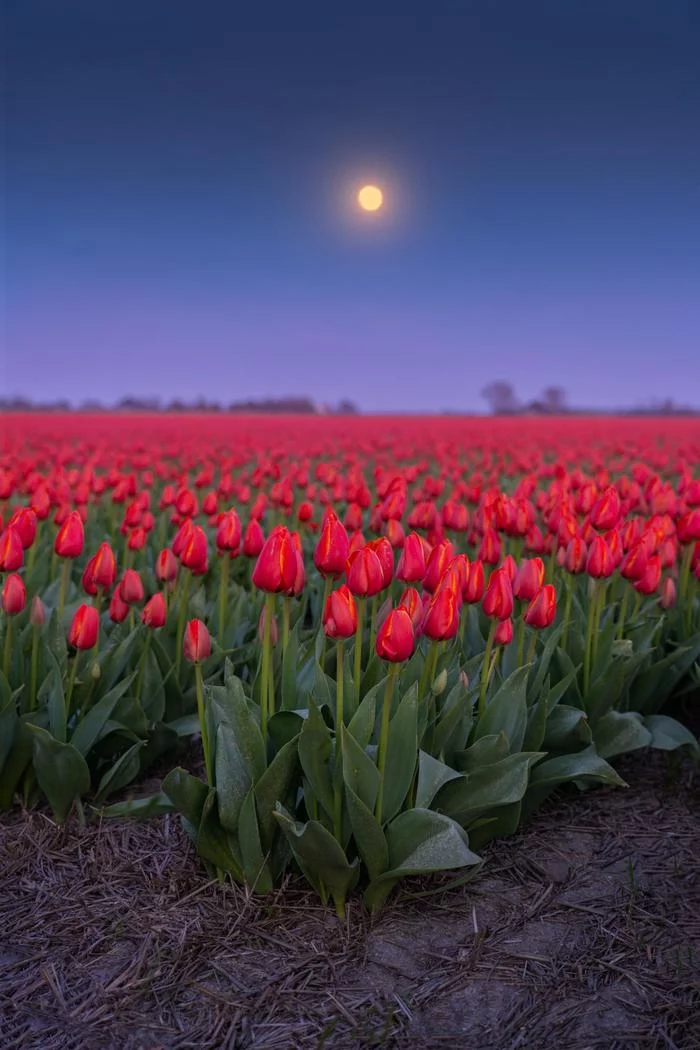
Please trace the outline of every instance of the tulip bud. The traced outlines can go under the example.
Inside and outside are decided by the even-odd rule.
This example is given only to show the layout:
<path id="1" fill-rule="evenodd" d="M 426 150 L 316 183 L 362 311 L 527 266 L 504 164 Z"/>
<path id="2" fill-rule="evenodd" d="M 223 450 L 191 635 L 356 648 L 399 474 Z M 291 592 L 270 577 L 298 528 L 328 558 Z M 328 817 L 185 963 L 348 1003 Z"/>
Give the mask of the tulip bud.
<path id="1" fill-rule="evenodd" d="M 278 526 L 270 535 L 262 547 L 252 574 L 252 582 L 258 589 L 269 593 L 292 592 L 297 579 L 298 567 L 298 553 L 289 530 L 283 526 Z"/>
<path id="2" fill-rule="evenodd" d="M 262 528 L 257 518 L 252 517 L 245 530 L 243 538 L 243 553 L 246 557 L 253 558 L 257 558 L 262 552 L 265 540 Z"/>
<path id="3" fill-rule="evenodd" d="M 120 585 L 117 585 L 114 591 L 110 602 L 108 614 L 111 621 L 115 623 L 122 623 L 127 617 L 129 613 L 129 607 L 122 598 Z"/>
<path id="4" fill-rule="evenodd" d="M 545 565 L 540 557 L 529 559 L 524 559 L 521 564 L 513 581 L 513 593 L 516 598 L 523 601 L 530 601 L 537 595 L 544 584 L 545 576 Z"/>
<path id="5" fill-rule="evenodd" d="M 674 579 L 669 576 L 664 579 L 661 589 L 661 595 L 659 601 L 660 607 L 666 610 L 674 606 L 676 602 L 676 587 Z"/>
<path id="6" fill-rule="evenodd" d="M 60 527 L 55 540 L 54 547 L 55 553 L 60 557 L 71 559 L 78 557 L 82 552 L 84 545 L 84 529 L 82 517 L 76 509 L 75 511 L 70 512 Z"/>
<path id="7" fill-rule="evenodd" d="M 19 535 L 22 546 L 25 550 L 31 547 L 35 539 L 37 528 L 37 516 L 34 510 L 30 507 L 23 506 L 16 509 L 12 514 L 8 523 L 8 527 L 14 528 Z"/>
<path id="8" fill-rule="evenodd" d="M 169 548 L 165 548 L 158 553 L 155 565 L 155 574 L 158 581 L 162 583 L 172 583 L 176 579 L 178 570 L 178 563 L 174 553 Z"/>
<path id="9" fill-rule="evenodd" d="M 409 583 L 422 581 L 426 573 L 426 560 L 422 541 L 420 536 L 415 532 L 411 532 L 406 536 L 396 570 L 396 579 Z"/>
<path id="10" fill-rule="evenodd" d="M 179 556 L 182 565 L 196 575 L 203 575 L 208 569 L 207 553 L 207 539 L 204 530 L 199 526 L 194 525 L 191 530 L 187 540 Z"/>
<path id="11" fill-rule="evenodd" d="M 75 612 L 68 631 L 68 644 L 74 648 L 82 651 L 92 649 L 97 644 L 99 629 L 99 615 L 96 608 L 92 605 L 82 604 Z"/>
<path id="12" fill-rule="evenodd" d="M 348 586 L 352 594 L 357 597 L 371 597 L 379 593 L 383 588 L 383 570 L 378 557 L 373 550 L 366 546 L 349 557 L 346 573 Z"/>
<path id="13" fill-rule="evenodd" d="M 90 669 L 90 674 L 93 681 L 98 681 L 101 676 L 101 671 L 100 664 L 98 660 L 94 660 L 91 664 Z"/>
<path id="14" fill-rule="evenodd" d="M 17 615 L 24 610 L 26 603 L 26 588 L 23 579 L 16 573 L 11 573 L 6 578 L 2 590 L 1 602 L 3 611 L 6 615 L 11 616 Z"/>
<path id="15" fill-rule="evenodd" d="M 456 591 L 451 586 L 441 586 L 435 593 L 428 605 L 422 623 L 422 633 L 435 642 L 451 639 L 456 635 L 459 625 L 459 603 Z"/>
<path id="16" fill-rule="evenodd" d="M 126 569 L 119 586 L 122 601 L 129 605 L 139 604 L 144 598 L 144 587 L 139 573 L 133 569 Z"/>
<path id="17" fill-rule="evenodd" d="M 199 663 L 207 659 L 211 653 L 211 639 L 207 628 L 203 622 L 197 619 L 193 619 L 186 624 L 183 640 L 183 650 L 185 659 L 193 663 Z"/>
<path id="18" fill-rule="evenodd" d="M 445 690 L 448 677 L 446 668 L 445 667 L 435 679 L 432 684 L 431 690 L 434 696 L 440 696 Z"/>
<path id="19" fill-rule="evenodd" d="M 497 569 L 492 573 L 485 591 L 482 603 L 482 607 L 485 614 L 490 617 L 494 617 L 500 620 L 508 620 L 513 613 L 513 593 L 510 579 L 504 569 Z"/>
<path id="20" fill-rule="evenodd" d="M 347 638 L 352 637 L 357 629 L 357 612 L 354 599 L 347 585 L 343 585 L 335 591 L 331 592 L 326 602 L 323 615 L 323 628 L 326 635 L 331 638 Z"/>
<path id="21" fill-rule="evenodd" d="M 19 532 L 14 527 L 8 526 L 0 536 L 0 571 L 13 572 L 21 568 L 24 560 L 24 550 Z"/>
<path id="22" fill-rule="evenodd" d="M 34 595 L 31 602 L 29 619 L 32 627 L 41 628 L 45 622 L 46 614 L 45 607 L 41 599 L 38 595 Z"/>
<path id="23" fill-rule="evenodd" d="M 525 612 L 524 617 L 525 623 L 529 626 L 540 629 L 550 626 L 555 617 L 557 604 L 555 587 L 551 584 L 544 586 L 537 596 L 532 599 Z"/>
<path id="24" fill-rule="evenodd" d="M 163 627 L 165 625 L 167 617 L 167 611 L 165 599 L 162 593 L 158 592 L 151 597 L 146 603 L 142 612 L 142 623 L 146 626 L 155 629 Z"/>
<path id="25" fill-rule="evenodd" d="M 513 626 L 512 619 L 508 618 L 499 622 L 494 633 L 494 644 L 504 646 L 510 644 L 513 638 Z"/>
<path id="26" fill-rule="evenodd" d="M 586 563 L 586 570 L 589 576 L 596 578 L 607 578 L 613 575 L 615 566 L 612 554 L 604 538 L 600 536 L 596 535 L 593 539 L 589 548 Z"/>
<path id="27" fill-rule="evenodd" d="M 322 576 L 336 578 L 344 573 L 348 557 L 349 541 L 345 528 L 332 510 L 328 510 L 324 518 L 319 539 L 314 552 L 314 563 Z"/>
<path id="28" fill-rule="evenodd" d="M 413 652 L 415 644 L 415 637 L 413 624 L 410 616 L 405 608 L 391 610 L 377 633 L 376 648 L 377 653 L 381 659 L 394 663 L 399 663 L 409 659 Z"/>
<path id="29" fill-rule="evenodd" d="M 394 555 L 392 546 L 386 537 L 381 537 L 371 541 L 367 545 L 378 557 L 382 567 L 383 577 L 383 585 L 382 589 L 389 587 L 393 579 L 394 573 Z"/>
<path id="30" fill-rule="evenodd" d="M 259 642 L 264 640 L 265 625 L 267 617 L 267 606 L 263 605 L 258 621 L 258 627 L 257 631 Z M 272 645 L 275 646 L 278 644 L 279 632 L 276 616 L 272 616 L 270 620 L 270 640 Z"/>

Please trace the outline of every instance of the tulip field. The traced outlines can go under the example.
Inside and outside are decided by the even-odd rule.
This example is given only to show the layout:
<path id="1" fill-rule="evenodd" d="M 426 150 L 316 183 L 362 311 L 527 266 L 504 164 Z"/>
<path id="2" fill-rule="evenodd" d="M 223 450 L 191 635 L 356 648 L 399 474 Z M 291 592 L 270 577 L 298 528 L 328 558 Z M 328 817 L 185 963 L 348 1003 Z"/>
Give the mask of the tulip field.
<path id="1" fill-rule="evenodd" d="M 350 899 L 375 913 L 403 880 L 448 873 L 456 885 L 480 872 L 487 843 L 513 835 L 553 793 L 625 784 L 616 767 L 619 756 L 644 748 L 700 753 L 692 728 L 668 713 L 668 703 L 692 702 L 700 683 L 700 429 L 696 420 L 239 417 L 6 416 L 0 475 L 2 614 L 0 693 L 0 811 L 44 809 L 54 822 L 133 821 L 177 814 L 210 876 L 267 896 L 295 873 L 343 918 Z M 156 771 L 160 787 L 144 793 L 139 786 Z M 202 761 L 181 763 L 194 746 Z"/>

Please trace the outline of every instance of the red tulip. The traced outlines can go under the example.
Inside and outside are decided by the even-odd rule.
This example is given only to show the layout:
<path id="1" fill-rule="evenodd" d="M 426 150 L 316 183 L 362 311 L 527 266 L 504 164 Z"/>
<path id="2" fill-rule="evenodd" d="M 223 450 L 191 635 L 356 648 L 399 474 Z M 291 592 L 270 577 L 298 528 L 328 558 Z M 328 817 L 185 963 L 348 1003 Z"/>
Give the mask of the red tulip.
<path id="1" fill-rule="evenodd" d="M 501 620 L 507 620 L 513 613 L 513 591 L 509 576 L 503 569 L 497 569 L 492 573 L 485 591 L 482 603 L 483 610 L 486 615 Z"/>
<path id="2" fill-rule="evenodd" d="M 110 590 L 114 583 L 117 575 L 117 564 L 115 555 L 109 543 L 103 542 L 99 547 L 96 553 L 90 561 L 90 581 L 96 589 Z"/>
<path id="3" fill-rule="evenodd" d="M 597 535 L 593 538 L 588 552 L 586 564 L 586 570 L 589 575 L 594 578 L 607 578 L 613 575 L 615 567 L 614 561 L 608 545 L 603 537 Z"/>
<path id="4" fill-rule="evenodd" d="M 18 507 L 12 514 L 8 523 L 8 527 L 14 528 L 19 534 L 23 549 L 27 549 L 31 547 L 35 539 L 37 528 L 37 516 L 34 510 L 30 507 Z"/>
<path id="5" fill-rule="evenodd" d="M 2 590 L 2 597 L 1 601 L 3 612 L 7 615 L 12 616 L 22 612 L 26 604 L 26 588 L 23 579 L 16 573 L 11 573 L 6 578 Z"/>
<path id="6" fill-rule="evenodd" d="M 506 645 L 510 644 L 513 638 L 513 626 L 512 619 L 508 618 L 499 622 L 494 633 L 494 644 L 499 645 Z"/>
<path id="7" fill-rule="evenodd" d="M 192 663 L 199 663 L 207 659 L 211 653 L 211 639 L 207 628 L 203 622 L 198 619 L 194 619 L 187 622 L 183 638 L 183 650 L 185 658 Z"/>
<path id="8" fill-rule="evenodd" d="M 355 597 L 371 597 L 377 594 L 383 589 L 384 583 L 382 567 L 378 557 L 372 549 L 366 546 L 349 557 L 346 573 L 348 588 Z"/>
<path id="9" fill-rule="evenodd" d="M 224 513 L 218 525 L 216 535 L 216 545 L 219 550 L 237 553 L 240 546 L 242 534 L 241 523 L 238 514 L 232 509 Z"/>
<path id="10" fill-rule="evenodd" d="M 590 514 L 590 523 L 596 529 L 603 531 L 610 530 L 618 524 L 622 513 L 620 497 L 617 491 L 613 486 L 609 486 L 596 502 L 593 507 Z"/>
<path id="11" fill-rule="evenodd" d="M 436 591 L 444 573 L 454 557 L 454 550 L 453 546 L 449 540 L 445 540 L 433 549 L 426 566 L 426 570 L 423 580 L 424 589 L 432 593 Z"/>
<path id="12" fill-rule="evenodd" d="M 588 553 L 585 541 L 579 537 L 574 537 L 569 542 L 566 549 L 566 553 L 564 561 L 564 566 L 569 574 L 579 574 L 585 571 Z"/>
<path id="13" fill-rule="evenodd" d="M 155 568 L 155 574 L 158 581 L 162 583 L 171 583 L 176 579 L 178 571 L 178 562 L 172 550 L 168 548 L 164 548 L 159 553 L 156 559 Z"/>
<path id="14" fill-rule="evenodd" d="M 405 608 L 399 608 L 391 611 L 383 622 L 377 634 L 376 647 L 377 653 L 381 659 L 394 663 L 398 663 L 408 660 L 414 651 L 415 641 L 414 627 L 411 617 Z"/>
<path id="15" fill-rule="evenodd" d="M 45 607 L 41 599 L 38 595 L 34 595 L 31 602 L 29 619 L 32 627 L 39 628 L 43 626 L 46 618 L 46 612 Z"/>
<path id="16" fill-rule="evenodd" d="M 641 579 L 645 573 L 649 559 L 649 555 L 646 546 L 643 542 L 637 542 L 624 557 L 620 565 L 620 573 L 626 580 L 635 581 Z"/>
<path id="17" fill-rule="evenodd" d="M 479 560 L 471 562 L 469 569 L 469 574 L 463 589 L 463 600 L 469 604 L 475 604 L 481 601 L 484 593 L 485 585 L 485 575 L 483 563 Z"/>
<path id="18" fill-rule="evenodd" d="M 252 517 L 245 530 L 243 538 L 243 552 L 246 557 L 253 558 L 258 558 L 263 549 L 265 542 L 263 531 L 258 520 Z"/>
<path id="19" fill-rule="evenodd" d="M 661 595 L 659 601 L 660 606 L 666 610 L 674 606 L 676 602 L 676 586 L 672 577 L 669 576 L 664 579 L 661 589 Z"/>
<path id="20" fill-rule="evenodd" d="M 194 525 L 179 556 L 181 564 L 196 575 L 203 575 L 208 569 L 207 551 L 207 539 L 204 531 L 200 526 Z"/>
<path id="21" fill-rule="evenodd" d="M 456 591 L 450 586 L 441 586 L 435 593 L 427 607 L 422 624 L 422 633 L 432 640 L 439 641 L 450 639 L 456 635 L 459 627 L 459 601 Z"/>
<path id="22" fill-rule="evenodd" d="M 421 622 L 423 617 L 423 605 L 420 593 L 414 588 L 408 588 L 403 591 L 399 601 L 399 608 L 404 608 L 409 614 L 414 627 L 417 629 Z"/>
<path id="23" fill-rule="evenodd" d="M 24 558 L 24 550 L 19 532 L 13 527 L 8 526 L 0 536 L 0 571 L 10 572 L 15 571 L 22 566 Z"/>
<path id="24" fill-rule="evenodd" d="M 389 587 L 393 579 L 394 571 L 394 556 L 393 549 L 389 541 L 385 537 L 381 537 L 371 541 L 367 545 L 377 556 L 382 567 L 383 577 L 383 585 L 382 589 Z"/>
<path id="25" fill-rule="evenodd" d="M 320 536 L 313 555 L 315 565 L 322 576 L 336 578 L 344 573 L 347 561 L 349 546 L 349 540 L 345 528 L 332 510 L 328 510 L 324 518 Z"/>
<path id="26" fill-rule="evenodd" d="M 142 623 L 146 626 L 154 629 L 164 627 L 167 617 L 167 612 L 165 599 L 162 593 L 158 592 L 149 599 L 144 606 L 142 613 Z"/>
<path id="27" fill-rule="evenodd" d="M 298 569 L 297 551 L 288 529 L 280 525 L 271 533 L 259 554 L 252 576 L 252 582 L 258 589 L 270 593 L 291 592 L 296 582 Z"/>
<path id="28" fill-rule="evenodd" d="M 120 585 L 117 585 L 113 592 L 109 607 L 109 617 L 112 622 L 117 623 L 122 623 L 127 617 L 129 613 L 129 607 L 123 599 L 121 595 Z"/>
<path id="29" fill-rule="evenodd" d="M 68 644 L 77 650 L 88 650 L 96 646 L 99 630 L 99 615 L 97 610 L 93 605 L 82 604 L 76 611 L 71 622 L 68 633 Z"/>
<path id="30" fill-rule="evenodd" d="M 396 570 L 396 579 L 409 583 L 422 581 L 426 571 L 426 560 L 422 541 L 420 536 L 415 532 L 411 532 L 406 536 Z"/>
<path id="31" fill-rule="evenodd" d="M 347 585 L 343 585 L 331 593 L 327 599 L 323 614 L 323 628 L 326 635 L 331 638 L 348 638 L 353 636 L 357 629 L 357 610 L 353 596 Z"/>
<path id="32" fill-rule="evenodd" d="M 126 569 L 119 585 L 121 599 L 128 605 L 134 605 L 140 603 L 144 598 L 144 587 L 139 573 L 133 569 Z"/>
<path id="33" fill-rule="evenodd" d="M 523 601 L 530 601 L 537 595 L 544 584 L 545 574 L 545 565 L 540 557 L 529 559 L 524 559 L 521 563 L 513 582 L 513 593 L 516 598 Z"/>
<path id="34" fill-rule="evenodd" d="M 84 545 L 84 530 L 83 521 L 79 512 L 75 510 L 68 515 L 58 531 L 54 545 L 55 553 L 60 557 L 73 559 L 81 555 Z"/>
<path id="35" fill-rule="evenodd" d="M 554 619 L 556 614 L 557 603 L 555 587 L 551 584 L 546 584 L 536 597 L 532 599 L 525 612 L 524 617 L 525 623 L 532 627 L 540 629 L 550 626 Z"/>
<path id="36" fill-rule="evenodd" d="M 634 589 L 639 593 L 645 595 L 651 595 L 657 591 L 661 581 L 662 569 L 661 558 L 657 555 L 652 555 L 648 560 L 642 576 L 633 583 Z"/>

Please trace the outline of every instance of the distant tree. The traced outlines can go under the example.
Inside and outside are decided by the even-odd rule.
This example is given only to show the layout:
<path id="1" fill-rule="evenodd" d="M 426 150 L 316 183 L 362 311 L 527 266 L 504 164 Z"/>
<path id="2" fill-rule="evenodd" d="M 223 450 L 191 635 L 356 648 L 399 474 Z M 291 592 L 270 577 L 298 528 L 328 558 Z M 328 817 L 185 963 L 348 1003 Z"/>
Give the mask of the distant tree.
<path id="1" fill-rule="evenodd" d="M 561 387 L 555 385 L 547 387 L 543 390 L 541 399 L 544 411 L 550 414 L 562 414 L 567 412 L 567 396 L 565 390 Z"/>
<path id="2" fill-rule="evenodd" d="M 509 382 L 501 380 L 502 381 L 494 381 L 487 385 L 482 391 L 482 395 L 489 405 L 492 413 L 497 415 L 514 413 L 518 411 L 519 405 L 513 386 Z"/>
<path id="3" fill-rule="evenodd" d="M 356 415 L 359 411 L 356 405 L 351 400 L 344 399 L 339 402 L 336 410 L 336 414 L 345 415 Z"/>

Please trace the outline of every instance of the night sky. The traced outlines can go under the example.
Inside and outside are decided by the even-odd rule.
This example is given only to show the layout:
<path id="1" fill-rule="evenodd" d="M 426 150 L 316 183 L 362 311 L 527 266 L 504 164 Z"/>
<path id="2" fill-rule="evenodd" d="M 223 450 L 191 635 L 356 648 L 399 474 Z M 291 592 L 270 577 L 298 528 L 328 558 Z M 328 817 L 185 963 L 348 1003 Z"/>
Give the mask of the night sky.
<path id="1" fill-rule="evenodd" d="M 485 410 L 480 391 L 490 379 L 508 378 L 525 398 L 549 384 L 562 384 L 575 404 L 599 407 L 643 403 L 665 396 L 700 405 L 700 5 L 697 0 L 453 0 L 345 3 L 314 0 L 215 3 L 172 0 L 8 0 L 4 36 L 7 50 L 6 187 L 7 240 L 5 393 L 112 403 L 125 394 L 223 399 L 307 394 L 324 403 L 350 397 L 365 411 Z M 353 196 L 364 182 L 380 184 L 387 207 L 377 215 L 359 214 Z"/>

